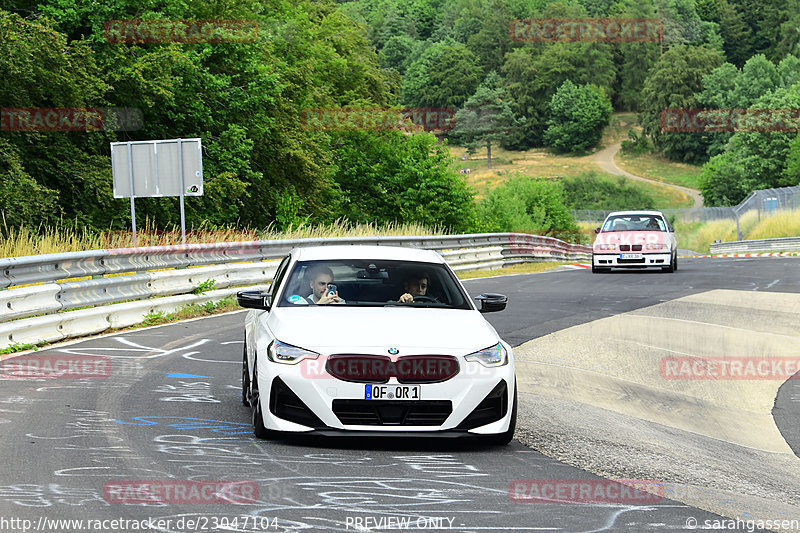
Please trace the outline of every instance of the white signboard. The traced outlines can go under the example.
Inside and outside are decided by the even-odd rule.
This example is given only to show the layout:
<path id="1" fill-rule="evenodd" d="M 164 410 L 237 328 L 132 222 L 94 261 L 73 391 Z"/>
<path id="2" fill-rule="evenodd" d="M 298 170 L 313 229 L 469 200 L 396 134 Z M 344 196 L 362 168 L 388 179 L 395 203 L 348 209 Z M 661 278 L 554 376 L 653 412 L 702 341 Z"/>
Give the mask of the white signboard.
<path id="1" fill-rule="evenodd" d="M 134 198 L 139 197 L 154 197 L 179 196 L 182 240 L 185 245 L 186 238 L 184 200 L 184 196 L 201 196 L 203 191 L 202 152 L 200 138 L 164 140 L 117 142 L 111 144 L 112 173 L 113 177 L 113 193 L 115 198 L 130 198 L 133 242 L 137 246 L 135 206 Z"/>
<path id="2" fill-rule="evenodd" d="M 134 197 L 194 196 L 202 196 L 203 190 L 201 138 L 164 140 L 121 142 L 111 143 L 111 150 L 113 181 L 113 193 L 115 198 L 131 198 L 131 187 Z"/>

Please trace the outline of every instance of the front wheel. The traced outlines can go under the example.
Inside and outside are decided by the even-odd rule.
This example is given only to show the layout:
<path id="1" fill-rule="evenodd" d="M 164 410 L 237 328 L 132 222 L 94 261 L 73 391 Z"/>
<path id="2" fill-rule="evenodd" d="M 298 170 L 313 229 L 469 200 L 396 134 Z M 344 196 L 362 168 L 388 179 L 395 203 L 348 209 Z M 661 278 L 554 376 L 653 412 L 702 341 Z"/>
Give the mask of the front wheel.
<path id="1" fill-rule="evenodd" d="M 677 252 L 676 254 L 671 256 L 670 262 L 669 266 L 665 267 L 662 267 L 662 271 L 669 273 L 673 273 L 677 268 Z"/>
<path id="2" fill-rule="evenodd" d="M 279 433 L 275 431 L 267 429 L 264 425 L 257 375 L 257 367 L 254 362 L 252 382 L 250 397 L 252 404 L 252 420 L 254 435 L 260 439 L 274 439 L 278 437 Z"/>
<path id="3" fill-rule="evenodd" d="M 245 345 L 243 351 L 242 374 L 241 380 L 242 394 L 242 401 L 243 405 L 250 407 L 251 406 L 250 399 L 250 380 L 247 357 L 247 353 L 246 340 Z"/>

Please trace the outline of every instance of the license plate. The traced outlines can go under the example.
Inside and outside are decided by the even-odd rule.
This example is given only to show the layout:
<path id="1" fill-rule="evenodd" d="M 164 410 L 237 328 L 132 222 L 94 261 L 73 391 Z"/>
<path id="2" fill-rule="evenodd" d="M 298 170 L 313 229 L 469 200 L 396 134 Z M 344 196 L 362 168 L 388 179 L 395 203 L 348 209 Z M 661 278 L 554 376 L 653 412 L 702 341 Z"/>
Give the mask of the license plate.
<path id="1" fill-rule="evenodd" d="M 364 398 L 368 400 L 420 400 L 420 385 L 409 386 L 411 385 L 379 385 L 365 384 L 365 394 Z"/>
<path id="2" fill-rule="evenodd" d="M 620 259 L 642 259 L 643 255 L 642 254 L 634 253 L 622 253 L 624 254 L 620 254 Z"/>

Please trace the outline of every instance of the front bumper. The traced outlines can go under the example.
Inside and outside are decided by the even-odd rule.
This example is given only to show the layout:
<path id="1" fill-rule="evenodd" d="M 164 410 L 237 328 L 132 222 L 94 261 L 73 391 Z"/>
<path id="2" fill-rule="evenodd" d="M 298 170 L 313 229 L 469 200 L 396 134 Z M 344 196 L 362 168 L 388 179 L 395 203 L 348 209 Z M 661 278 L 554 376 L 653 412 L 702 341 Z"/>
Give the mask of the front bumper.
<path id="1" fill-rule="evenodd" d="M 656 268 L 667 267 L 670 265 L 672 254 L 668 252 L 649 253 L 645 252 L 630 252 L 640 254 L 641 259 L 621 259 L 621 253 L 595 253 L 592 254 L 592 266 L 600 268 Z"/>
<path id="2" fill-rule="evenodd" d="M 365 384 L 339 380 L 323 371 L 318 371 L 310 378 L 308 370 L 298 365 L 286 365 L 264 361 L 258 365 L 258 380 L 265 428 L 278 431 L 326 435 L 347 434 L 370 436 L 446 436 L 451 437 L 488 435 L 502 433 L 509 428 L 515 387 L 513 356 L 509 349 L 509 364 L 495 368 L 486 368 L 479 363 L 460 360 L 460 370 L 456 376 L 444 382 L 420 384 L 421 399 L 412 401 L 364 400 Z M 392 377 L 386 385 L 398 385 L 397 381 Z"/>

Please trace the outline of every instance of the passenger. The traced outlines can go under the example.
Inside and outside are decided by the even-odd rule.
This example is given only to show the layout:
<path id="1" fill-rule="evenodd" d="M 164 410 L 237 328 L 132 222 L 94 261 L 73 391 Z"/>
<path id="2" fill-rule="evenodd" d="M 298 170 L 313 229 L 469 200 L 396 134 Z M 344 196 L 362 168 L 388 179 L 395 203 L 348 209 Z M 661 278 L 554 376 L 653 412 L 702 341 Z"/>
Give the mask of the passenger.
<path id="1" fill-rule="evenodd" d="M 327 266 L 319 265 L 311 268 L 308 275 L 309 285 L 312 291 L 306 298 L 309 303 L 320 304 L 331 304 L 329 303 L 342 304 L 346 301 L 338 296 L 338 290 L 329 295 L 328 285 L 333 284 L 334 277 L 331 269 Z"/>

